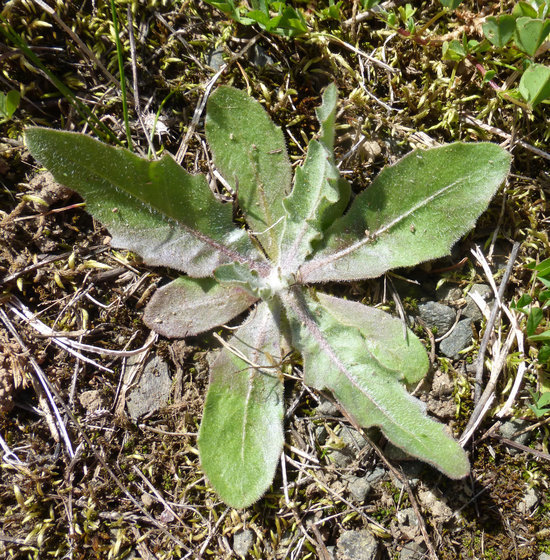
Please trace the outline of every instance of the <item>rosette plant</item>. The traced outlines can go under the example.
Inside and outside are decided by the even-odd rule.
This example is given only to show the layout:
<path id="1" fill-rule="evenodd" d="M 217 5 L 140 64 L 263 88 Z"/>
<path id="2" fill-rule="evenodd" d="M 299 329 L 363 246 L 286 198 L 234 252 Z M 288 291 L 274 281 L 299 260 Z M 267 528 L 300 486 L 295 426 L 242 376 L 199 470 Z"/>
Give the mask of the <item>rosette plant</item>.
<path id="1" fill-rule="evenodd" d="M 144 312 L 144 323 L 165 337 L 194 336 L 226 323 L 249 310 L 242 323 L 210 358 L 210 379 L 198 441 L 202 468 L 220 497 L 232 507 L 246 507 L 261 497 L 273 480 L 284 442 L 284 360 L 291 350 L 302 356 L 303 382 L 314 389 L 328 391 L 361 427 L 377 426 L 393 444 L 457 480 L 470 472 L 467 455 L 441 424 L 428 417 L 421 402 L 408 393 L 405 386 L 418 381 L 428 372 L 428 357 L 420 340 L 397 319 L 378 309 L 322 292 L 324 283 L 375 278 L 396 267 L 407 267 L 448 254 L 452 245 L 471 228 L 509 172 L 510 156 L 497 145 L 457 143 L 424 151 L 416 150 L 383 171 L 367 189 L 352 198 L 350 186 L 339 174 L 333 153 L 337 90 L 333 84 L 327 88 L 317 114 L 320 125 L 319 136 L 308 143 L 307 157 L 293 175 L 282 131 L 272 123 L 263 107 L 240 90 L 222 86 L 209 97 L 206 114 L 206 136 L 216 167 L 233 190 L 240 213 L 213 194 L 204 175 L 190 175 L 167 154 L 157 161 L 144 160 L 124 149 L 107 146 L 84 135 L 35 127 L 26 130 L 26 143 L 33 156 L 52 172 L 57 181 L 83 195 L 90 213 L 110 230 L 113 246 L 134 251 L 149 265 L 170 267 L 186 274 L 157 289 Z"/>

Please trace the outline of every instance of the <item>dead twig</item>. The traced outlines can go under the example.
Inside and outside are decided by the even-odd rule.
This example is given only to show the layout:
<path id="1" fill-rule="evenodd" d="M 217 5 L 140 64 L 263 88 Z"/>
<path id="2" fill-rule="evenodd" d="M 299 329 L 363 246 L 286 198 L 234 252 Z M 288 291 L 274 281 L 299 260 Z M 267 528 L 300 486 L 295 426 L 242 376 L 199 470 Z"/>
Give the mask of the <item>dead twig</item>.
<path id="1" fill-rule="evenodd" d="M 520 246 L 520 242 L 515 242 L 512 248 L 508 263 L 498 290 L 497 297 L 490 316 L 489 320 L 486 325 L 485 331 L 478 354 L 476 368 L 474 402 L 477 404 L 480 400 L 482 389 L 483 370 L 484 358 L 488 345 L 491 334 L 499 312 L 501 308 L 501 301 L 511 275 L 513 268 Z"/>

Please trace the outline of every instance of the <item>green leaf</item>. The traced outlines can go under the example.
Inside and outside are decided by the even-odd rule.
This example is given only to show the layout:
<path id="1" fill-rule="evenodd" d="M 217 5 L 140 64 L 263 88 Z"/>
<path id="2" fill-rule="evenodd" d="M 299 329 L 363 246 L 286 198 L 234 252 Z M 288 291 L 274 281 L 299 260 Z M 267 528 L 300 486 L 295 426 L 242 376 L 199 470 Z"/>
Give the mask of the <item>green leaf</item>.
<path id="1" fill-rule="evenodd" d="M 138 157 L 124 149 L 111 147 L 81 134 L 38 128 L 28 128 L 25 134 L 26 143 L 32 155 L 50 170 L 58 182 L 78 192 L 85 198 L 88 211 L 108 228 L 112 236 L 112 245 L 138 252 L 149 265 L 166 266 L 187 272 L 191 276 L 204 277 L 212 274 L 214 269 L 225 262 L 247 262 L 253 269 L 266 267 L 260 254 L 252 244 L 245 231 L 235 227 L 232 221 L 232 208 L 217 201 L 210 190 L 204 177 L 187 173 L 169 156 L 153 162 Z"/>
<path id="2" fill-rule="evenodd" d="M 210 382 L 200 430 L 198 443 L 202 467 L 215 490 L 228 505 L 238 508 L 247 507 L 258 499 L 271 484 L 283 446 L 283 385 L 278 373 L 283 353 L 279 344 L 278 316 L 263 302 L 251 314 L 213 361 L 210 368 Z"/>
<path id="3" fill-rule="evenodd" d="M 537 10 L 530 5 L 526 2 L 518 2 L 514 7 L 512 11 L 512 16 L 515 18 L 524 17 L 537 18 L 538 14 L 537 15 Z"/>
<path id="4" fill-rule="evenodd" d="M 544 344 L 540 349 L 538 355 L 538 362 L 543 365 L 550 365 L 550 344 Z"/>
<path id="5" fill-rule="evenodd" d="M 426 372 L 428 364 L 424 350 L 415 342 L 407 346 L 400 343 L 405 354 L 394 361 L 394 356 L 384 356 L 383 351 L 367 339 L 362 330 L 362 317 L 368 317 L 368 312 L 361 312 L 360 317 L 352 319 L 353 326 L 339 322 L 345 313 L 348 303 L 323 295 L 316 301 L 311 297 L 301 300 L 300 296 L 292 295 L 287 304 L 291 311 L 291 325 L 293 344 L 302 354 L 304 361 L 304 380 L 306 384 L 319 390 L 330 390 L 335 397 L 362 427 L 378 426 L 389 440 L 409 454 L 433 465 L 452 478 L 462 478 L 469 473 L 468 459 L 462 448 L 444 430 L 444 426 L 426 416 L 421 402 L 409 395 L 398 379 L 402 365 L 409 359 L 416 362 L 423 362 L 422 375 Z M 392 328 L 384 332 L 391 317 L 379 324 L 381 335 L 374 340 L 386 341 L 391 335 Z M 365 327 L 365 331 L 372 333 L 374 315 Z M 349 311 L 354 312 L 359 304 L 350 304 Z"/>
<path id="6" fill-rule="evenodd" d="M 544 341 L 542 342 L 550 341 L 550 330 L 548 330 L 536 335 L 528 336 L 528 340 L 531 341 Z"/>
<path id="7" fill-rule="evenodd" d="M 429 366 L 429 360 L 423 345 L 419 339 L 409 329 L 405 329 L 402 322 L 381 310 L 358 303 L 331 296 L 318 292 L 316 296 L 318 303 L 343 325 L 358 329 L 364 338 L 365 349 L 378 364 L 397 379 L 407 384 L 418 383 L 427 373 Z"/>
<path id="8" fill-rule="evenodd" d="M 227 0 L 223 1 L 213 0 L 205 0 L 207 4 L 209 4 L 217 8 L 224 13 L 232 17 L 236 21 L 240 23 L 241 19 L 239 10 L 236 6 L 234 0 Z"/>
<path id="9" fill-rule="evenodd" d="M 257 299 L 242 288 L 222 285 L 210 278 L 198 279 L 180 277 L 157 290 L 146 307 L 143 317 L 145 324 L 154 331 L 169 338 L 182 338 L 188 336 L 193 336 L 224 324 L 249 308 Z"/>
<path id="10" fill-rule="evenodd" d="M 207 107 L 206 128 L 207 139 L 212 151 L 215 165 L 237 194 L 238 202 L 253 233 L 260 242 L 266 252 L 273 260 L 277 260 L 280 234 L 283 228 L 284 211 L 282 200 L 290 191 L 292 173 L 286 150 L 285 140 L 281 130 L 274 125 L 261 105 L 241 91 L 228 87 L 220 87 L 209 98 Z"/>
<path id="11" fill-rule="evenodd" d="M 518 48 L 533 57 L 550 32 L 550 20 L 535 19 L 528 17 L 521 17 L 516 20 L 515 42 Z"/>
<path id="12" fill-rule="evenodd" d="M 448 8 L 452 10 L 456 9 L 462 2 L 462 0 L 440 0 L 440 2 L 443 6 Z"/>
<path id="13" fill-rule="evenodd" d="M 550 98 L 550 67 L 540 64 L 531 64 L 525 71 L 520 79 L 519 88 L 520 93 L 523 97 L 533 108 L 546 99 Z"/>
<path id="14" fill-rule="evenodd" d="M 17 109 L 19 105 L 20 101 L 20 95 L 18 91 L 14 90 L 10 90 L 7 94 L 0 92 L 0 119 L 6 120 L 11 118 Z"/>
<path id="15" fill-rule="evenodd" d="M 550 392 L 538 393 L 533 393 L 532 391 L 528 391 L 530 392 L 534 402 L 534 405 L 529 405 L 529 407 L 535 414 L 539 418 L 550 412 L 550 409 L 546 408 L 550 405 Z"/>
<path id="16" fill-rule="evenodd" d="M 454 39 L 449 42 L 445 41 L 442 47 L 442 56 L 443 60 L 458 61 L 463 60 L 468 54 L 462 42 Z"/>
<path id="17" fill-rule="evenodd" d="M 335 130 L 335 124 L 338 96 L 338 91 L 336 85 L 333 83 L 326 88 L 322 98 L 322 104 L 315 110 L 316 116 L 320 124 L 319 140 L 330 153 L 330 159 L 333 160 L 333 154 Z"/>
<path id="18" fill-rule="evenodd" d="M 497 17 L 493 16 L 488 16 L 482 26 L 482 29 L 485 36 L 492 44 L 499 48 L 504 47 L 510 40 L 515 32 L 516 24 L 516 18 L 511 15 L 503 14 Z"/>
<path id="19" fill-rule="evenodd" d="M 550 277 L 550 258 L 547 258 L 541 262 L 536 266 L 532 269 L 538 272 L 537 276 L 540 280 L 541 277 Z"/>
<path id="20" fill-rule="evenodd" d="M 293 274 L 313 250 L 312 243 L 322 238 L 322 232 L 338 217 L 342 214 L 349 201 L 351 189 L 347 181 L 342 179 L 334 162 L 332 148 L 334 141 L 334 124 L 337 100 L 337 90 L 333 84 L 327 88 L 323 97 L 323 102 L 317 113 L 321 128 L 319 141 L 313 140 L 309 143 L 306 159 L 302 167 L 296 169 L 294 187 L 291 194 L 283 201 L 287 216 L 280 252 L 280 266 L 285 274 Z"/>
<path id="21" fill-rule="evenodd" d="M 532 307 L 529 312 L 526 327 L 526 333 L 529 338 L 535 334 L 536 329 L 543 319 L 544 315 L 543 311 L 538 307 Z"/>
<path id="22" fill-rule="evenodd" d="M 383 170 L 370 187 L 356 197 L 347 214 L 335 221 L 325 234 L 323 247 L 298 270 L 303 282 L 322 282 L 332 280 L 351 280 L 376 277 L 393 268 L 410 266 L 448 254 L 453 244 L 472 227 L 508 174 L 511 156 L 497 145 L 488 143 L 471 144 L 455 143 L 444 147 L 412 152 L 394 165 Z"/>

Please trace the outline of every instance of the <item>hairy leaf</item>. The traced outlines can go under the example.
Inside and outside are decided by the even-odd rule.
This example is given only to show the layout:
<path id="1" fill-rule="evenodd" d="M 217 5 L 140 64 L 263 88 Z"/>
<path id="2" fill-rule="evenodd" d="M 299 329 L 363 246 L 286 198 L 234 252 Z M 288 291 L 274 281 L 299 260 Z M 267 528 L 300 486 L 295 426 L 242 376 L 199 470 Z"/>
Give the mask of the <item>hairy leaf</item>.
<path id="1" fill-rule="evenodd" d="M 294 186 L 292 192 L 284 201 L 287 217 L 281 244 L 281 268 L 285 274 L 293 274 L 313 250 L 312 243 L 322 238 L 322 232 L 337 218 L 342 214 L 349 201 L 351 188 L 347 182 L 341 178 L 334 161 L 332 149 L 334 141 L 334 126 L 337 98 L 337 92 L 335 86 L 329 86 L 323 97 L 323 103 L 317 112 L 321 126 L 320 141 L 313 140 L 309 142 L 307 156 L 303 166 L 296 169 Z"/>
<path id="2" fill-rule="evenodd" d="M 232 221 L 232 208 L 217 201 L 210 190 L 204 177 L 187 173 L 168 155 L 157 161 L 146 161 L 124 149 L 111 147 L 84 135 L 41 128 L 28 128 L 25 133 L 26 143 L 33 156 L 50 170 L 58 182 L 78 192 L 85 198 L 89 212 L 108 228 L 112 236 L 112 245 L 138 252 L 149 265 L 168 266 L 200 278 L 210 275 L 216 267 L 226 262 L 246 262 L 253 268 L 262 268 L 266 265 L 244 230 L 236 228 Z"/>
<path id="3" fill-rule="evenodd" d="M 391 442 L 411 455 L 430 463 L 452 478 L 462 478 L 469 473 L 468 459 L 462 448 L 444 430 L 444 426 L 432 420 L 425 415 L 422 403 L 410 395 L 398 380 L 397 366 L 408 358 L 422 362 L 418 346 L 412 345 L 405 350 L 406 354 L 393 364 L 390 357 L 380 361 L 380 354 L 372 352 L 366 337 L 354 324 L 361 324 L 361 318 L 353 319 L 354 326 L 343 324 L 338 320 L 346 307 L 335 298 L 323 297 L 316 301 L 311 297 L 302 298 L 296 294 L 287 300 L 291 313 L 291 325 L 293 345 L 301 352 L 304 360 L 304 380 L 306 384 L 319 390 L 330 390 L 334 396 L 362 427 L 378 426 Z M 384 329 L 389 318 L 380 324 L 380 330 Z M 371 332 L 372 325 L 366 325 L 366 332 Z"/>
<path id="4" fill-rule="evenodd" d="M 241 91 L 228 87 L 220 87 L 210 97 L 207 104 L 206 135 L 213 155 L 214 163 L 236 193 L 240 207 L 244 213 L 248 224 L 266 252 L 273 260 L 277 260 L 280 234 L 283 226 L 282 219 L 284 215 L 282 200 L 290 190 L 292 173 L 287 154 L 285 141 L 281 129 L 275 126 L 261 105 Z"/>
<path id="5" fill-rule="evenodd" d="M 283 385 L 279 375 L 279 366 L 282 359 L 277 312 L 272 310 L 266 303 L 261 303 L 221 350 L 210 367 L 210 382 L 198 442 L 202 466 L 210 482 L 224 501 L 234 507 L 246 507 L 258 499 L 272 482 L 283 444 Z"/>
<path id="6" fill-rule="evenodd" d="M 508 174 L 511 156 L 497 145 L 488 143 L 472 144 L 456 143 L 450 145 L 425 151 L 414 151 L 394 165 L 383 170 L 368 189 L 355 198 L 349 211 L 332 225 L 324 236 L 324 247 L 302 266 L 299 272 L 304 282 L 320 282 L 332 280 L 351 280 L 376 277 L 393 268 L 413 265 L 448 254 L 453 244 L 472 227 Z"/>
<path id="7" fill-rule="evenodd" d="M 408 384 L 416 383 L 424 377 L 429 367 L 429 360 L 423 345 L 418 338 L 408 329 L 404 330 L 402 322 L 381 310 L 355 302 L 331 296 L 317 292 L 316 297 L 320 305 L 342 324 L 358 329 L 363 337 L 366 349 L 371 355 L 373 360 L 377 362 L 389 373 L 393 373 L 396 379 Z"/>
<path id="8" fill-rule="evenodd" d="M 169 338 L 182 338 L 188 336 L 193 336 L 224 324 L 249 308 L 257 299 L 247 291 L 238 287 L 222 285 L 210 278 L 200 279 L 195 279 L 180 277 L 157 290 L 146 307 L 143 318 L 147 326 L 156 332 Z"/>

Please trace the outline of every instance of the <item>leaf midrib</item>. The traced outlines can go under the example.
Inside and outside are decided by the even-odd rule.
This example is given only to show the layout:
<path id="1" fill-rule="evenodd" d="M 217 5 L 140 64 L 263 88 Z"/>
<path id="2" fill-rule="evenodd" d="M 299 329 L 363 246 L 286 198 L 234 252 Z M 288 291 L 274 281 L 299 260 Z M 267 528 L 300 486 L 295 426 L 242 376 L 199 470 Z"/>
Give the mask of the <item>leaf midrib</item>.
<path id="1" fill-rule="evenodd" d="M 377 240 L 381 235 L 386 234 L 392 229 L 415 212 L 424 207 L 457 186 L 463 180 L 461 178 L 442 188 L 413 206 L 408 210 L 374 232 L 370 232 L 365 237 L 343 249 L 328 255 L 323 259 L 314 259 L 302 267 L 302 276 L 304 279 L 318 268 L 328 265 L 354 252 L 369 243 Z"/>
<path id="2" fill-rule="evenodd" d="M 253 269 L 259 272 L 267 273 L 271 268 L 268 263 L 264 263 L 251 259 L 206 235 L 198 230 L 183 223 L 176 217 L 172 216 L 127 190 L 124 186 L 118 186 L 111 182 L 108 176 L 101 173 L 94 168 L 85 167 L 92 176 L 95 176 L 109 184 L 113 190 L 121 196 L 125 197 L 133 204 L 137 201 L 148 210 L 152 213 L 160 217 L 169 228 L 171 221 L 181 228 L 200 241 L 216 250 L 233 261 L 248 265 Z M 69 157 L 65 158 L 76 164 L 79 162 Z M 83 167 L 81 163 L 79 167 Z M 235 225 L 235 229 L 238 229 Z"/>
<path id="3" fill-rule="evenodd" d="M 398 422 L 386 407 L 382 406 L 378 402 L 366 389 L 362 388 L 356 378 L 341 361 L 332 347 L 323 334 L 321 330 L 312 317 L 307 305 L 301 301 L 301 297 L 296 295 L 296 289 L 294 288 L 288 293 L 292 295 L 287 300 L 290 307 L 298 316 L 312 335 L 322 350 L 326 353 L 337 368 L 362 395 L 378 410 L 387 418 L 388 422 L 400 429 L 402 433 L 408 434 L 413 440 L 421 442 L 417 435 Z M 380 427 L 384 429 L 386 424 L 380 423 Z"/>

